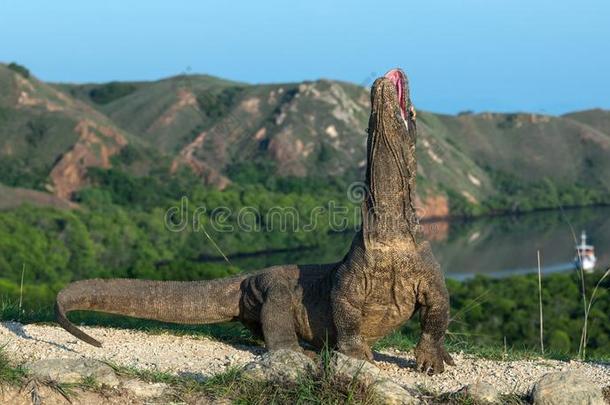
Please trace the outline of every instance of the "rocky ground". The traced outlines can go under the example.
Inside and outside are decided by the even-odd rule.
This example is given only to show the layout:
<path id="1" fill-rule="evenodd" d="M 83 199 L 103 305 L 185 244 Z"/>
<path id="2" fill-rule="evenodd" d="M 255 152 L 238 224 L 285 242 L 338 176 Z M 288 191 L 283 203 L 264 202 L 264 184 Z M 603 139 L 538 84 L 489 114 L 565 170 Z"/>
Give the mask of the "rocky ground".
<path id="1" fill-rule="evenodd" d="M 143 332 L 117 329 L 82 327 L 86 331 L 103 342 L 103 348 L 96 348 L 79 341 L 59 327 L 40 325 L 23 325 L 13 322 L 0 323 L 0 345 L 5 345 L 5 351 L 15 362 L 30 362 L 43 359 L 74 359 L 85 358 L 109 361 L 118 365 L 171 373 L 201 379 L 217 374 L 232 366 L 241 366 L 260 359 L 263 351 L 257 347 L 235 346 L 199 337 L 164 335 L 150 335 Z M 485 360 L 458 353 L 453 354 L 457 365 L 447 369 L 445 373 L 435 376 L 425 376 L 413 370 L 414 360 L 412 353 L 388 350 L 376 353 L 375 364 L 381 371 L 379 375 L 404 387 L 418 387 L 422 392 L 441 393 L 454 392 L 467 385 L 490 383 L 499 393 L 523 395 L 529 393 L 536 382 L 547 373 L 573 371 L 585 377 L 591 385 L 601 389 L 610 385 L 610 364 L 585 363 L 576 361 L 566 362 L 542 359 L 538 360 L 502 361 Z"/>
<path id="2" fill-rule="evenodd" d="M 220 373 L 229 367 L 242 365 L 254 360 L 257 355 L 263 352 L 262 348 L 232 346 L 228 344 L 200 337 L 177 336 L 168 334 L 153 335 L 142 332 L 122 329 L 81 327 L 103 343 L 103 348 L 97 348 L 75 338 L 60 327 L 41 325 L 24 325 L 14 322 L 2 322 L 0 326 L 0 345 L 6 344 L 5 351 L 17 361 L 29 361 L 48 358 L 77 358 L 84 357 L 108 361 L 118 365 L 157 371 L 165 371 L 201 379 Z"/>
<path id="3" fill-rule="evenodd" d="M 492 384 L 500 392 L 506 394 L 526 394 L 543 375 L 554 372 L 576 371 L 588 376 L 590 382 L 600 387 L 610 386 L 610 364 L 596 364 L 573 361 L 567 362 L 543 359 L 536 360 L 500 361 L 483 359 L 461 354 L 452 354 L 457 367 L 447 367 L 443 374 L 430 377 L 414 371 L 414 358 L 411 353 L 405 353 L 389 350 L 376 355 L 376 365 L 395 381 L 402 384 L 414 384 L 433 392 L 445 392 L 457 390 L 463 386 L 482 381 Z"/>

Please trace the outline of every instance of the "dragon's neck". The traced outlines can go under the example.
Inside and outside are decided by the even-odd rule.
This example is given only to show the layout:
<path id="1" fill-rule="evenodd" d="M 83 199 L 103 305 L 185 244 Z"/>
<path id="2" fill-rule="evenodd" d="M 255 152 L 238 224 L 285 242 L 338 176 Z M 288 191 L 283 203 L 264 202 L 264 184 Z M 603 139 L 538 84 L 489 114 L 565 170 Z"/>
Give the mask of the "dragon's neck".
<path id="1" fill-rule="evenodd" d="M 414 118 L 409 114 L 403 119 L 374 104 L 372 110 L 369 125 L 366 182 L 369 192 L 363 204 L 363 233 L 365 244 L 380 246 L 393 246 L 397 243 L 406 243 L 412 245 L 416 243 L 415 236 L 417 228 L 417 216 L 414 204 L 416 171 L 415 148 L 416 129 Z"/>

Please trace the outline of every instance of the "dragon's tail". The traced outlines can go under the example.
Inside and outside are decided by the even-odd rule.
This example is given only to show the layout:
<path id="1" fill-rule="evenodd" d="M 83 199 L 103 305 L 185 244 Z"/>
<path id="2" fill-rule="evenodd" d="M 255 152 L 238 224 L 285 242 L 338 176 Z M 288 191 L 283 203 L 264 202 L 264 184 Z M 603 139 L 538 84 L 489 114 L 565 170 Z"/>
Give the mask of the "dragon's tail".
<path id="1" fill-rule="evenodd" d="M 79 281 L 70 284 L 58 293 L 55 305 L 56 320 L 64 329 L 76 337 L 94 346 L 101 347 L 101 343 L 78 328 L 69 321 L 66 314 L 76 310 L 95 311 L 175 323 L 190 324 L 202 324 L 229 321 L 239 316 L 239 307 L 241 283 L 246 276 L 240 276 L 231 278 L 207 281 L 178 282 L 174 281 L 158 281 L 123 279 L 94 279 Z"/>

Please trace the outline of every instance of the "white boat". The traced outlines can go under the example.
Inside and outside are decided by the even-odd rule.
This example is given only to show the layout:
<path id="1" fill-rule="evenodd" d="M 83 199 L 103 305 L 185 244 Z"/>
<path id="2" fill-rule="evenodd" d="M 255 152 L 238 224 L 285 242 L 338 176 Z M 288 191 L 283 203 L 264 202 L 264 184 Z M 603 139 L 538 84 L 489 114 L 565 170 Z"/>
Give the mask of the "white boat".
<path id="1" fill-rule="evenodd" d="M 581 234 L 581 243 L 576 246 L 576 255 L 574 259 L 574 263 L 577 268 L 588 272 L 592 272 L 595 268 L 596 262 L 597 260 L 594 251 L 594 245 L 588 245 L 586 240 L 587 238 L 585 231 L 583 230 Z"/>

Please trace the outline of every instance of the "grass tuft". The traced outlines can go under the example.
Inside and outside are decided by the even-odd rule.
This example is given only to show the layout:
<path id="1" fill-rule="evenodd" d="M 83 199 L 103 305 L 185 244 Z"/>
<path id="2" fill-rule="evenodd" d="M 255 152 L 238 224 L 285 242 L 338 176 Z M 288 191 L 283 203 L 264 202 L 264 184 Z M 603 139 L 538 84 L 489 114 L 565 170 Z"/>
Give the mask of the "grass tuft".
<path id="1" fill-rule="evenodd" d="M 476 344 L 462 336 L 449 334 L 446 343 L 447 348 L 450 353 L 462 353 L 479 358 L 500 361 L 533 360 L 543 358 L 557 360 L 569 360 L 573 358 L 569 353 L 553 351 L 546 350 L 543 357 L 535 347 L 519 346 L 508 346 L 503 344 L 491 345 Z M 399 331 L 395 331 L 375 344 L 373 349 L 377 351 L 387 349 L 395 349 L 406 352 L 414 349 L 417 343 L 417 339 L 409 335 L 404 334 Z"/>
<path id="2" fill-rule="evenodd" d="M 0 383 L 10 385 L 19 385 L 23 382 L 26 375 L 25 369 L 19 366 L 12 365 L 8 358 L 5 351 L 5 347 L 1 345 L 0 350 Z"/>
<path id="3" fill-rule="evenodd" d="M 80 388 L 80 384 L 74 384 L 62 383 L 55 381 L 49 380 L 44 381 L 39 382 L 49 388 L 53 390 L 59 394 L 70 403 L 72 403 L 72 398 L 78 397 L 76 390 L 78 388 Z"/>
<path id="4" fill-rule="evenodd" d="M 110 364 L 118 374 L 136 378 L 150 382 L 160 382 L 165 383 L 173 387 L 176 397 L 181 400 L 191 402 L 195 399 L 205 399 L 209 400 L 228 399 L 235 403 L 244 404 L 293 404 L 297 403 L 318 404 L 352 404 L 375 405 L 380 403 L 371 390 L 356 382 L 338 379 L 326 370 L 331 369 L 325 366 L 322 358 L 323 365 L 321 373 L 311 375 L 304 375 L 295 383 L 278 383 L 256 381 L 243 376 L 240 368 L 231 368 L 219 374 L 201 381 L 191 377 L 183 377 L 161 372 L 142 370 Z"/>
<path id="5" fill-rule="evenodd" d="M 428 395 L 426 403 L 432 405 L 480 405 L 488 403 L 479 401 L 469 395 L 458 391 L 453 393 L 448 393 L 437 395 Z M 507 405 L 524 405 L 529 403 L 526 397 L 515 395 L 500 395 L 500 403 Z"/>

